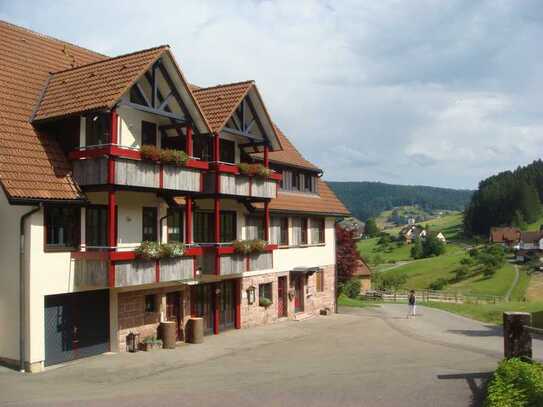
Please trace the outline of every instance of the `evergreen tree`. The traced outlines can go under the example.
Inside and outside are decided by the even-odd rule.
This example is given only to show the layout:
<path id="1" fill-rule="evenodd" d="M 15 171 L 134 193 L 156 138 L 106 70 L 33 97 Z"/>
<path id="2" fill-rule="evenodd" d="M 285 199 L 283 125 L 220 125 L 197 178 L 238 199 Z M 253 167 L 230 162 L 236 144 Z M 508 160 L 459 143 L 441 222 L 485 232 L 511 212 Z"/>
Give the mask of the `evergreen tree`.
<path id="1" fill-rule="evenodd" d="M 419 259 L 423 257 L 424 256 L 423 251 L 423 249 L 421 239 L 417 239 L 413 244 L 411 248 L 411 257 L 415 259 Z"/>
<path id="2" fill-rule="evenodd" d="M 522 213 L 524 219 L 529 223 L 535 222 L 538 218 L 541 212 L 541 204 L 539 199 L 539 195 L 536 189 L 533 185 L 527 183 L 527 182 L 523 180 L 519 183 L 518 198 L 519 200 L 518 205 L 519 209 Z"/>
<path id="3" fill-rule="evenodd" d="M 524 218 L 521 211 L 520 210 L 516 210 L 513 216 L 512 223 L 511 221 L 512 226 L 522 229 L 524 229 L 526 225 Z"/>

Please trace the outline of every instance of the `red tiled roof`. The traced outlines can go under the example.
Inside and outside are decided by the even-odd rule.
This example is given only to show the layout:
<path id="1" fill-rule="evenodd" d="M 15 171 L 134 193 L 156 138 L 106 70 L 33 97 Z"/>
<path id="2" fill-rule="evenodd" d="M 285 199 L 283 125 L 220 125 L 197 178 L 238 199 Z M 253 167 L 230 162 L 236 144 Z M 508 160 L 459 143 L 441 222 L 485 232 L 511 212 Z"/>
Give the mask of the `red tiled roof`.
<path id="1" fill-rule="evenodd" d="M 353 276 L 371 276 L 372 273 L 370 268 L 367 264 L 363 259 L 359 259 L 358 258 L 356 267 L 354 273 L 353 271 Z"/>
<path id="2" fill-rule="evenodd" d="M 222 129 L 230 117 L 254 84 L 254 81 L 246 81 L 242 82 L 227 84 L 204 88 L 200 88 L 192 85 L 192 91 L 206 118 L 210 125 L 213 132 L 217 132 Z"/>
<path id="3" fill-rule="evenodd" d="M 82 197 L 80 191 L 69 175 L 70 166 L 56 141 L 39 135 L 28 121 L 50 72 L 62 70 L 103 60 L 105 56 L 59 40 L 54 39 L 8 23 L 0 21 L 0 69 L 1 73 L 0 82 L 0 181 L 9 198 L 64 199 L 76 199 Z"/>
<path id="4" fill-rule="evenodd" d="M 288 139 L 276 125 L 275 128 L 280 143 L 283 149 L 279 151 L 273 151 L 269 153 L 269 160 L 273 163 L 284 164 L 298 167 L 315 171 L 321 171 L 318 167 L 304 158 L 292 143 Z M 263 159 L 263 153 L 253 153 L 252 156 L 261 160 Z"/>
<path id="5" fill-rule="evenodd" d="M 83 66 L 53 73 L 49 79 L 43 96 L 35 113 L 34 120 L 39 120 L 65 116 L 75 113 L 101 109 L 110 109 L 119 99 L 137 80 L 164 52 L 168 50 L 168 46 L 161 46 L 108 59 Z"/>
<path id="6" fill-rule="evenodd" d="M 519 228 L 507 227 L 492 227 L 490 233 L 490 240 L 495 243 L 518 242 L 520 239 L 521 232 Z"/>

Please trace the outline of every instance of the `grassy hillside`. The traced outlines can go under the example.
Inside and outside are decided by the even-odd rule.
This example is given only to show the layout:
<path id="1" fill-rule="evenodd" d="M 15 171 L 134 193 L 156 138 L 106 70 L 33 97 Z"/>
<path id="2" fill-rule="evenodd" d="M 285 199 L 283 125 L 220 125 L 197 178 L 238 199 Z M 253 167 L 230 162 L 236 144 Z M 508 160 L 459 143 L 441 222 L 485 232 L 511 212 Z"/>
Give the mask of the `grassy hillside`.
<path id="1" fill-rule="evenodd" d="M 448 240 L 457 240 L 461 238 L 462 228 L 462 213 L 456 212 L 454 213 L 448 214 L 441 217 L 426 221 L 418 223 L 420 225 L 425 226 L 429 226 L 430 230 L 438 232 L 439 231 L 443 233 Z M 385 232 L 393 235 L 397 235 L 403 226 L 394 228 L 386 229 Z"/>
<path id="2" fill-rule="evenodd" d="M 382 212 L 396 207 L 408 205 L 417 205 L 426 210 L 440 209 L 462 211 L 471 198 L 472 191 L 420 186 L 395 185 L 376 182 L 328 182 L 329 185 L 350 210 L 354 216 L 362 220 L 377 216 Z"/>

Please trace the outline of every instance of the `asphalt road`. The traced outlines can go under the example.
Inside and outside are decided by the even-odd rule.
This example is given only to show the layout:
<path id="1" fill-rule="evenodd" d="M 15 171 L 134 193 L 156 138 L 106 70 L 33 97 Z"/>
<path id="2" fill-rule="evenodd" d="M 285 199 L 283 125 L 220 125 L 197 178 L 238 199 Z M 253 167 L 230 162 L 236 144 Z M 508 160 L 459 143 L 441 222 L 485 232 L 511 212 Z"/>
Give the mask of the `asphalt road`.
<path id="1" fill-rule="evenodd" d="M 23 375 L 6 369 L 0 370 L 0 405 L 13 406 L 197 406 L 360 406 L 441 406 L 480 406 L 482 382 L 496 366 L 502 354 L 500 332 L 494 328 L 438 310 L 419 308 L 420 316 L 407 321 L 404 305 L 387 305 L 378 309 L 345 308 L 340 315 L 320 317 L 300 322 L 290 321 L 257 328 L 226 332 L 216 337 L 207 337 L 202 345 L 185 345 L 173 350 L 106 355 L 90 358 L 32 375 Z"/>

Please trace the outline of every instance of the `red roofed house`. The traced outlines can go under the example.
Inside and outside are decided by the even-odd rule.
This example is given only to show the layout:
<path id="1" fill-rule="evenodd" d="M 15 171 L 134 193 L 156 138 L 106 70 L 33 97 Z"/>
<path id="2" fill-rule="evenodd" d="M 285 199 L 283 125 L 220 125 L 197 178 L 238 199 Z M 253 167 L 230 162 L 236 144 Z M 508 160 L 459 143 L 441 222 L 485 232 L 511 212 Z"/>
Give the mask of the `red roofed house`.
<path id="1" fill-rule="evenodd" d="M 490 242 L 495 243 L 501 244 L 508 247 L 512 247 L 519 244 L 521 237 L 521 232 L 519 228 L 511 227 L 493 227 L 490 231 Z"/>
<path id="2" fill-rule="evenodd" d="M 57 363 L 109 351 L 125 351 L 127 334 L 139 333 L 141 338 L 156 335 L 160 322 L 175 321 L 178 340 L 183 340 L 186 321 L 192 316 L 203 317 L 207 335 L 316 313 L 335 304 L 335 219 L 350 214 L 322 179 L 322 170 L 304 158 L 275 125 L 253 80 L 204 88 L 188 84 L 167 45 L 112 58 L 0 21 L 0 68 L 6 73 L 0 91 L 0 214 L 3 230 L 0 248 L 0 331 L 0 361 L 34 371 Z"/>

